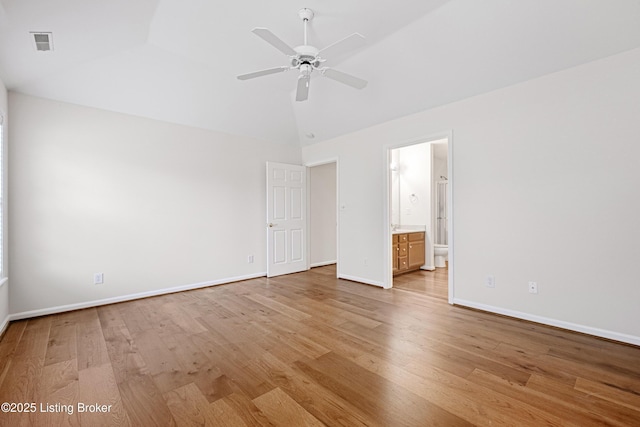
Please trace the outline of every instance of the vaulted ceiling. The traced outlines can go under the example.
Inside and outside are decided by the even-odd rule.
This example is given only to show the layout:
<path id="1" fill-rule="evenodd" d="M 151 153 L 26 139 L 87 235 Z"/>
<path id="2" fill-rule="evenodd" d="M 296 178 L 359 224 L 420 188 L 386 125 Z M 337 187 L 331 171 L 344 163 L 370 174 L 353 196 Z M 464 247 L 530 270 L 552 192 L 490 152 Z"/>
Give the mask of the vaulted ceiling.
<path id="1" fill-rule="evenodd" d="M 640 47 L 640 0 L 407 0 L 403 1 L 337 0 L 222 1 L 209 0 L 0 0 L 0 76 L 8 89 L 41 97 L 277 142 L 307 145 L 392 119 L 469 97 L 628 50 Z M 309 26 L 309 43 L 320 49 L 356 31 L 366 37 L 367 45 L 339 58 L 329 58 L 326 65 L 368 80 L 368 86 L 360 91 L 314 74 L 312 78 L 308 102 L 295 102 L 296 72 L 281 73 L 245 81 L 235 79 L 240 74 L 287 64 L 286 56 L 250 32 L 253 27 L 266 27 L 291 46 L 302 45 L 303 25 L 297 13 L 302 6 L 313 9 L 316 15 Z M 54 52 L 36 52 L 30 32 L 53 32 Z"/>

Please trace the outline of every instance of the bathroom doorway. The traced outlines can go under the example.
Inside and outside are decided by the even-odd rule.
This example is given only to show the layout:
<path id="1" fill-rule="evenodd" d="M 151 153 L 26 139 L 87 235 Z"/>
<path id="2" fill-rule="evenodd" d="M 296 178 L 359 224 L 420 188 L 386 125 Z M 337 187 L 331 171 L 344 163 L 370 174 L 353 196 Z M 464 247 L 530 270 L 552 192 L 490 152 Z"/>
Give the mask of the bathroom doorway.
<path id="1" fill-rule="evenodd" d="M 441 135 L 435 137 L 386 146 L 387 185 L 385 193 L 387 211 L 385 218 L 385 240 L 389 262 L 387 278 L 389 287 L 393 286 L 418 290 L 422 287 L 427 292 L 435 292 L 434 296 L 442 297 L 451 302 L 453 293 L 452 249 L 451 186 L 452 177 L 451 158 L 451 135 Z M 415 259 L 424 251 L 424 262 Z M 412 245 L 416 254 L 412 256 Z"/>

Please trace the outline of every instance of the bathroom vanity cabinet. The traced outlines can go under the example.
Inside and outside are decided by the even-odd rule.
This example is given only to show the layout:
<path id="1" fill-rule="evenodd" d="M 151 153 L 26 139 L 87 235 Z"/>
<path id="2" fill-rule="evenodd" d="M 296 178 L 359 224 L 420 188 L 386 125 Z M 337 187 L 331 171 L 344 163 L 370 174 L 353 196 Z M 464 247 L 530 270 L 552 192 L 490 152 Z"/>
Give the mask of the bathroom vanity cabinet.
<path id="1" fill-rule="evenodd" d="M 397 233 L 392 235 L 392 249 L 393 271 L 393 275 L 401 274 L 406 272 L 418 270 L 425 262 L 425 232 L 410 232 L 408 233 Z"/>

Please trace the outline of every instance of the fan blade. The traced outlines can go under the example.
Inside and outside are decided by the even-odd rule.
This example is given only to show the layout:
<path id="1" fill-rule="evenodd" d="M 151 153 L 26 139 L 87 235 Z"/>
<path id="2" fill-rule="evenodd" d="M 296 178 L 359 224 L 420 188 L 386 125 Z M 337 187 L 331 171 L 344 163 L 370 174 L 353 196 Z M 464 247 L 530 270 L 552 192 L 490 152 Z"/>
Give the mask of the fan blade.
<path id="1" fill-rule="evenodd" d="M 326 77 L 358 89 L 362 89 L 367 86 L 367 81 L 345 73 L 329 68 L 325 68 L 321 70 L 321 74 Z"/>
<path id="2" fill-rule="evenodd" d="M 359 48 L 365 44 L 365 38 L 358 33 L 354 33 L 345 38 L 330 45 L 319 51 L 318 55 L 325 59 L 332 59 L 350 51 Z"/>
<path id="3" fill-rule="evenodd" d="M 267 75 L 286 71 L 291 68 L 287 66 L 281 66 L 283 67 L 278 67 L 254 72 L 240 75 L 236 76 L 240 80 L 246 80 Z"/>
<path id="4" fill-rule="evenodd" d="M 252 31 L 255 34 L 285 54 L 285 55 L 292 56 L 296 55 L 295 50 L 288 45 L 278 37 L 266 28 L 255 27 Z"/>
<path id="5" fill-rule="evenodd" d="M 308 99 L 309 86 L 310 82 L 310 75 L 301 75 L 298 77 L 298 81 L 296 95 L 296 101 L 304 101 Z"/>

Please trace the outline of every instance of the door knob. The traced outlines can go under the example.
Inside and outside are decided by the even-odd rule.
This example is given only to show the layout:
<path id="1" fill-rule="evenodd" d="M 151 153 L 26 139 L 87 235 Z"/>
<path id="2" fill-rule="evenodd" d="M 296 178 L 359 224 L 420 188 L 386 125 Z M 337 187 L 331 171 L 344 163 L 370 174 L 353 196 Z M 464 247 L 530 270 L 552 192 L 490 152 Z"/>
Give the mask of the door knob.
<path id="1" fill-rule="evenodd" d="M 271 228 L 278 225 L 279 224 L 269 223 L 267 224 L 269 228 Z"/>

